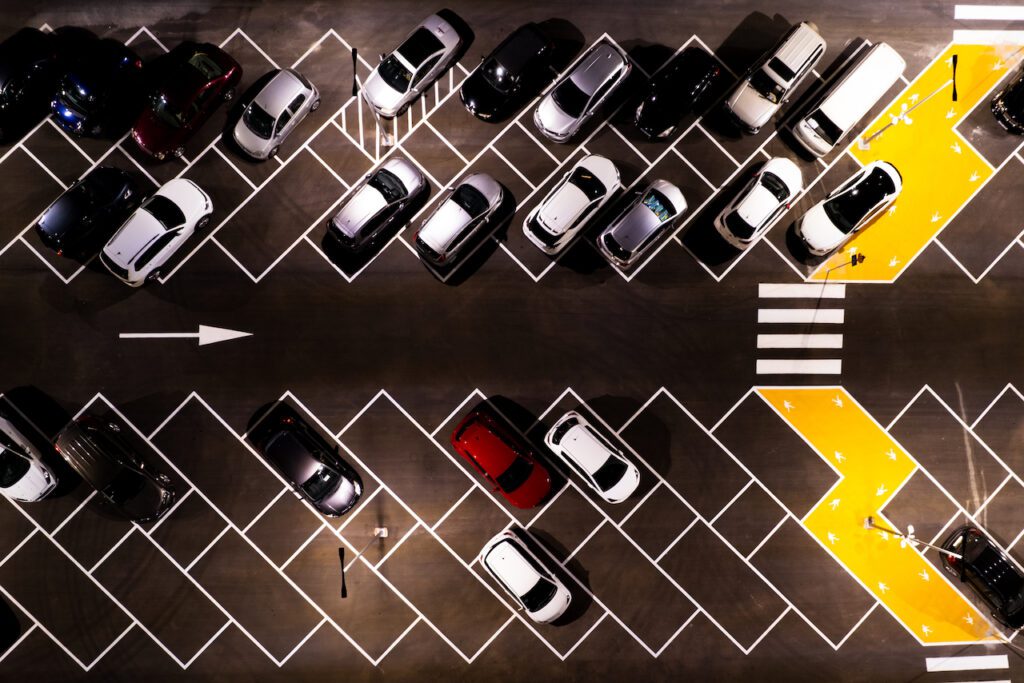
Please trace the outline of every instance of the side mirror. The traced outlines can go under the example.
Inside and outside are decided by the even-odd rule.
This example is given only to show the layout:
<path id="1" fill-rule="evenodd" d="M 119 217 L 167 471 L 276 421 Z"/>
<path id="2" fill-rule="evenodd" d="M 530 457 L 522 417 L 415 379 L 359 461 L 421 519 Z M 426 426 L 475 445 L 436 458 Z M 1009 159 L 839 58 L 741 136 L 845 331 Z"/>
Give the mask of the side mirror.
<path id="1" fill-rule="evenodd" d="M 379 56 L 379 61 L 382 62 L 384 61 L 387 56 L 386 53 L 380 53 Z"/>

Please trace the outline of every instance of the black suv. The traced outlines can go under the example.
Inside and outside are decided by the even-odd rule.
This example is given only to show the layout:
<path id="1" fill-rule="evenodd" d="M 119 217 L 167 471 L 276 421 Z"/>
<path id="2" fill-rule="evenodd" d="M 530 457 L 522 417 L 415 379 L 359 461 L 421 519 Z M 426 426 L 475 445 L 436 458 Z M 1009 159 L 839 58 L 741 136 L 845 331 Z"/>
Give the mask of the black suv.
<path id="1" fill-rule="evenodd" d="M 66 131 L 76 135 L 99 136 L 121 134 L 135 120 L 144 103 L 142 88 L 143 61 L 129 48 L 113 39 L 96 39 L 81 46 L 78 55 L 68 54 L 68 69 L 60 80 L 51 108 L 55 121 Z"/>
<path id="2" fill-rule="evenodd" d="M 555 45 L 536 24 L 530 23 L 519 28 L 511 34 L 483 60 L 479 67 L 466 79 L 460 89 L 460 97 L 467 110 L 481 120 L 490 121 L 499 121 L 507 118 L 534 96 L 540 93 L 557 73 L 551 63 Z"/>
<path id="3" fill-rule="evenodd" d="M 992 615 L 998 622 L 1011 629 L 1019 629 L 1024 626 L 1024 577 L 1013 562 L 974 525 L 966 525 L 957 529 L 947 538 L 942 547 L 946 550 L 960 555 L 962 559 L 942 553 L 943 566 L 947 571 L 972 587 L 992 609 Z"/>
<path id="4" fill-rule="evenodd" d="M 146 466 L 118 434 L 120 427 L 115 423 L 108 423 L 95 416 L 84 415 L 66 426 L 58 435 L 55 442 L 56 450 L 80 477 L 93 487 L 116 509 L 127 518 L 138 523 L 153 521 L 162 516 L 174 503 L 175 493 L 169 477 Z"/>
<path id="5" fill-rule="evenodd" d="M 1024 68 L 1022 68 L 1006 86 L 991 100 L 991 109 L 997 121 L 1007 130 L 1018 135 L 1024 135 Z"/>
<path id="6" fill-rule="evenodd" d="M 644 96 L 635 113 L 635 124 L 644 135 L 651 139 L 665 138 L 673 134 L 684 116 L 692 111 L 712 92 L 712 88 L 721 80 L 722 68 L 715 58 L 700 48 L 687 48 L 652 77 L 647 86 Z"/>

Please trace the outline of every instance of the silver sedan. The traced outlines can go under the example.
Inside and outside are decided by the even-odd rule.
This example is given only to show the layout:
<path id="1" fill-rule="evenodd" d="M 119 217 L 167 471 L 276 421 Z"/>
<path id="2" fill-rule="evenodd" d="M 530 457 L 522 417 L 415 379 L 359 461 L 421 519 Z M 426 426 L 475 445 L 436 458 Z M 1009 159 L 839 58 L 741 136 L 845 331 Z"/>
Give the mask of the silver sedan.
<path id="1" fill-rule="evenodd" d="M 679 188 L 665 180 L 657 179 L 647 186 L 598 237 L 598 248 L 608 260 L 621 268 L 629 268 L 671 227 L 676 219 L 686 211 L 687 205 L 683 195 Z"/>
<path id="2" fill-rule="evenodd" d="M 278 72 L 260 91 L 245 109 L 233 132 L 233 139 L 245 153 L 256 159 L 267 159 L 276 155 L 282 142 L 309 113 L 318 109 L 321 102 L 319 93 L 315 86 L 294 69 L 283 69 Z"/>
<path id="3" fill-rule="evenodd" d="M 405 159 L 393 156 L 365 178 L 345 204 L 328 222 L 328 233 L 343 250 L 354 252 L 361 251 L 394 222 L 410 204 L 427 189 L 425 177 L 415 166 Z"/>
<path id="4" fill-rule="evenodd" d="M 447 265 L 457 256 L 470 240 L 488 221 L 503 201 L 504 193 L 501 184 L 485 173 L 475 173 L 462 180 L 423 223 L 415 238 L 415 246 L 421 256 L 435 265 Z"/>

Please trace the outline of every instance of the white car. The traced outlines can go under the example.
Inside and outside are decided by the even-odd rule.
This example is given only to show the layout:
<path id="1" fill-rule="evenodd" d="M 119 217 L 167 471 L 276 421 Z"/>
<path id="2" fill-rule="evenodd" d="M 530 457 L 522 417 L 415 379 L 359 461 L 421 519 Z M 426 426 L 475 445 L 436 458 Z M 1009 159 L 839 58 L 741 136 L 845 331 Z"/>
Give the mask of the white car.
<path id="1" fill-rule="evenodd" d="M 553 573 L 546 569 L 536 556 L 519 538 L 516 533 L 506 530 L 493 537 L 483 548 L 478 558 L 480 563 L 498 583 L 526 612 L 531 619 L 539 623 L 550 623 L 563 615 L 571 601 L 571 594 L 564 585 Z"/>
<path id="2" fill-rule="evenodd" d="M 162 267 L 196 230 L 204 228 L 209 222 L 213 207 L 211 198 L 192 181 L 180 177 L 169 181 L 139 207 L 106 243 L 100 254 L 101 261 L 110 272 L 130 286 L 137 287 L 159 276 Z"/>
<path id="3" fill-rule="evenodd" d="M 406 208 L 427 189 L 426 179 L 421 171 L 406 159 L 392 156 L 378 168 L 366 176 L 344 205 L 327 223 L 328 233 L 343 250 L 351 252 L 362 251 L 401 216 Z"/>
<path id="4" fill-rule="evenodd" d="M 435 14 L 428 17 L 417 27 L 395 51 L 385 56 L 367 79 L 361 92 L 368 105 L 384 118 L 392 118 L 400 114 L 450 66 L 462 43 L 462 39 L 451 24 Z"/>
<path id="5" fill-rule="evenodd" d="M 608 503 L 619 503 L 627 499 L 639 487 L 640 475 L 637 467 L 625 459 L 621 451 L 612 446 L 582 415 L 575 411 L 569 411 L 552 426 L 545 436 L 544 441 L 549 450 L 561 459 L 572 471 L 578 475 L 599 495 Z"/>
<path id="6" fill-rule="evenodd" d="M 554 142 L 564 142 L 574 135 L 630 74 L 632 66 L 629 58 L 624 51 L 609 42 L 601 41 L 592 47 L 569 73 L 564 76 L 551 88 L 538 105 L 534 113 L 534 124 L 541 133 Z"/>
<path id="7" fill-rule="evenodd" d="M 875 161 L 862 168 L 820 202 L 806 212 L 796 226 L 796 234 L 812 254 L 824 256 L 839 248 L 857 232 L 881 215 L 896 199 L 902 188 L 902 177 L 893 165 L 884 161 Z"/>
<path id="8" fill-rule="evenodd" d="M 743 250 L 755 242 L 774 225 L 790 207 L 792 201 L 803 189 L 802 173 L 797 165 L 787 158 L 776 157 L 768 160 L 732 201 L 715 218 L 714 225 L 720 235 L 735 248 Z"/>
<path id="9" fill-rule="evenodd" d="M 34 502 L 43 499 L 56 487 L 58 480 L 53 471 L 43 462 L 41 454 L 23 434 L 6 418 L 0 417 L 0 493 L 11 499 L 26 502 Z"/>
<path id="10" fill-rule="evenodd" d="M 437 266 L 446 265 L 454 259 L 473 235 L 485 225 L 503 201 L 504 193 L 501 184 L 485 173 L 475 173 L 464 178 L 437 207 L 423 223 L 415 238 L 415 247 L 422 257 Z"/>
<path id="11" fill-rule="evenodd" d="M 315 86 L 298 72 L 292 69 L 282 69 L 266 84 L 244 110 L 233 131 L 233 139 L 244 152 L 255 159 L 267 159 L 276 155 L 280 146 L 286 138 L 309 113 L 317 110 L 321 102 L 319 93 Z"/>
<path id="12" fill-rule="evenodd" d="M 524 221 L 523 228 L 526 237 L 546 254 L 555 255 L 563 250 L 608 201 L 620 186 L 620 174 L 613 162 L 603 156 L 589 155 L 580 160 L 551 190 L 547 195 L 530 213 Z"/>
<path id="13" fill-rule="evenodd" d="M 609 261 L 623 269 L 631 267 L 673 224 L 675 220 L 687 210 L 687 204 L 680 189 L 666 180 L 658 179 L 646 187 L 621 213 L 598 237 L 597 244 L 600 251 Z"/>

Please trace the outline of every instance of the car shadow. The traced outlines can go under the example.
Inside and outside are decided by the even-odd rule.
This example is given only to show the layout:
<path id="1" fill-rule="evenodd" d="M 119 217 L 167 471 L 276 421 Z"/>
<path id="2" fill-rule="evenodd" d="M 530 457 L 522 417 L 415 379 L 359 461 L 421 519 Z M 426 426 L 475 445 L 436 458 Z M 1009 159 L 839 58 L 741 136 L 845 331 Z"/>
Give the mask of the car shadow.
<path id="1" fill-rule="evenodd" d="M 6 653 L 10 647 L 16 643 L 22 634 L 22 626 L 17 614 L 4 599 L 0 599 L 0 655 Z"/>
<path id="2" fill-rule="evenodd" d="M 436 12 L 437 15 L 449 23 L 455 30 L 462 41 L 461 45 L 454 55 L 451 61 L 451 68 L 465 56 L 475 39 L 475 34 L 469 24 L 460 16 L 450 9 L 445 8 Z M 444 73 L 440 75 L 443 77 Z"/>
<path id="3" fill-rule="evenodd" d="M 549 625 L 556 627 L 566 625 L 576 621 L 584 615 L 595 602 L 590 594 L 588 574 L 575 558 L 568 561 L 565 568 L 560 566 L 549 557 L 549 553 L 555 557 L 567 557 L 570 551 L 547 532 L 533 528 L 528 532 L 517 526 L 513 526 L 510 531 L 540 559 L 545 568 L 554 573 L 570 592 L 573 598 L 565 612 Z M 579 589 L 581 583 L 587 590 Z"/>
<path id="4" fill-rule="evenodd" d="M 81 478 L 56 451 L 53 442 L 61 430 L 73 419 L 71 414 L 46 393 L 33 386 L 19 386 L 3 392 L 3 397 L 15 410 L 0 410 L 0 414 L 7 418 L 38 450 L 44 463 L 49 466 L 58 479 L 58 484 L 46 499 L 63 497 L 77 488 L 81 482 Z"/>
<path id="5" fill-rule="evenodd" d="M 785 243 L 790 255 L 805 269 L 805 275 L 809 275 L 832 255 L 818 256 L 813 254 L 808 251 L 806 246 L 796 233 L 796 221 L 793 221 L 787 228 L 785 235 Z"/>
<path id="6" fill-rule="evenodd" d="M 731 262 L 744 253 L 723 239 L 714 226 L 714 220 L 731 202 L 749 181 L 753 174 L 766 162 L 762 159 L 756 159 L 734 175 L 727 185 L 722 187 L 690 222 L 679 236 L 680 240 L 696 259 L 709 267 L 722 266 Z"/>
<path id="7" fill-rule="evenodd" d="M 549 83 L 554 80 L 555 75 L 565 70 L 581 51 L 585 43 L 585 37 L 578 27 L 570 21 L 562 18 L 550 18 L 536 23 L 541 32 L 552 40 L 555 46 L 550 58 L 551 66 L 555 73 Z"/>

